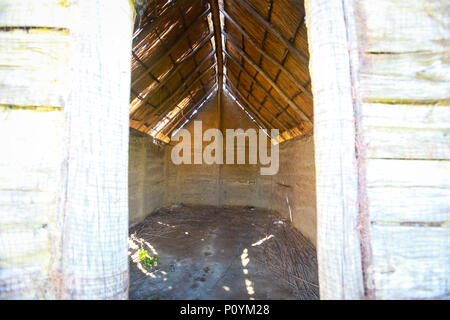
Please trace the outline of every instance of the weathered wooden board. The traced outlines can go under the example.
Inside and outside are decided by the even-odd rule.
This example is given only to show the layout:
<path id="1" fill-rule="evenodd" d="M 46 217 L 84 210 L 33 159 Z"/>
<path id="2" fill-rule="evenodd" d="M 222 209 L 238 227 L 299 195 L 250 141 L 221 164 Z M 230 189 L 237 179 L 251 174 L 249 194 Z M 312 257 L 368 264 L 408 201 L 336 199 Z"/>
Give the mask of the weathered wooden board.
<path id="1" fill-rule="evenodd" d="M 2 0 L 0 3 L 0 27 L 18 27 L 22 26 L 27 27 L 39 27 L 68 28 L 70 20 L 69 17 L 69 8 L 73 0 L 19 0 Z"/>
<path id="2" fill-rule="evenodd" d="M 61 149 L 64 141 L 64 114 L 61 109 L 8 107 L 0 106 L 0 242 L 0 287 L 0 298 L 44 298 L 45 294 L 41 291 L 48 289 L 48 285 L 41 286 L 41 282 L 48 278 L 49 267 L 52 261 L 52 253 L 57 226 L 56 220 L 58 205 L 59 187 L 62 157 Z"/>
<path id="3" fill-rule="evenodd" d="M 1 152 L 0 161 L 0 231 L 4 225 L 31 223 L 47 223 L 56 210 L 57 192 L 59 188 L 59 174 L 62 161 L 60 151 L 63 145 L 64 115 L 61 109 L 46 111 L 0 107 L 0 148 Z"/>
<path id="4" fill-rule="evenodd" d="M 448 106 L 432 105 L 404 105 L 400 104 L 362 103 L 360 115 L 363 127 L 377 127 L 400 128 L 428 129 L 433 130 L 441 130 L 448 129 L 450 121 L 450 109 Z"/>
<path id="5" fill-rule="evenodd" d="M 4 0 L 0 2 L 0 135 L 0 199 L 0 257 L 1 281 L 0 297 L 6 297 L 10 299 L 32 299 L 49 297 L 50 287 L 48 283 L 49 272 L 54 256 L 57 204 L 59 193 L 64 121 L 63 107 L 66 93 L 68 42 L 68 1 L 49 0 L 35 1 Z"/>
<path id="6" fill-rule="evenodd" d="M 389 159 L 367 159 L 367 187 L 420 187 L 443 188 L 450 188 L 450 161 L 428 160 L 411 160 Z"/>
<path id="7" fill-rule="evenodd" d="M 404 128 L 369 127 L 364 129 L 364 135 L 367 142 L 368 140 L 367 155 L 371 158 L 388 158 L 411 159 L 427 159 L 450 160 L 450 129 L 440 130 L 431 130 L 411 128 L 408 129 Z"/>
<path id="8" fill-rule="evenodd" d="M 446 81 L 450 81 L 450 52 L 436 52 L 421 51 L 417 52 L 393 53 L 380 53 L 376 54 L 366 53 L 362 54 L 361 73 L 367 73 L 381 75 L 403 76 L 412 79 L 417 79 L 428 80 L 432 82 Z"/>
<path id="9" fill-rule="evenodd" d="M 417 227 L 386 225 L 372 225 L 371 230 L 373 257 L 373 274 L 376 288 L 376 297 L 380 299 L 407 298 L 438 298 L 449 295 L 450 291 L 449 283 L 450 273 L 450 227 Z"/>
<path id="10" fill-rule="evenodd" d="M 417 100 L 421 101 L 432 100 L 446 100 L 449 104 L 450 94 L 450 88 L 448 84 L 450 80 L 450 54 L 448 51 L 444 52 L 437 52 L 420 51 L 416 52 L 393 53 L 362 54 L 361 73 L 361 91 L 362 97 L 366 100 L 368 99 L 372 101 L 378 99 L 383 102 L 395 99 L 402 100 Z"/>
<path id="11" fill-rule="evenodd" d="M 449 247 L 450 243 L 450 231 L 448 225 L 450 218 L 450 63 L 450 2 L 443 0 L 398 1 L 394 0 L 356 0 L 350 3 L 355 9 L 358 40 L 358 47 L 352 49 L 359 53 L 359 59 L 353 61 L 352 69 L 359 68 L 355 93 L 359 101 L 357 108 L 358 126 L 362 144 L 359 150 L 363 151 L 360 165 L 364 173 L 363 185 L 367 196 L 368 217 L 372 224 L 370 238 L 373 260 L 369 264 L 373 264 L 374 288 L 370 279 L 365 283 L 373 289 L 377 298 L 430 298 L 441 297 L 449 294 L 448 279 L 450 271 Z"/>
<path id="12" fill-rule="evenodd" d="M 381 187 L 367 188 L 368 206 L 371 220 L 388 221 L 428 222 L 437 222 L 450 221 L 450 188 L 430 187 L 417 187 L 413 186 L 409 187 L 388 187 L 385 186 Z"/>
<path id="13" fill-rule="evenodd" d="M 403 1 L 381 0 L 374 1 L 362 0 L 355 0 L 359 25 L 358 31 L 363 51 L 374 52 L 408 52 L 421 51 L 448 52 L 447 48 L 450 40 L 450 22 L 448 18 L 450 15 L 450 6 L 448 0 L 416 1 Z"/>
<path id="14" fill-rule="evenodd" d="M 45 225 L 38 225 L 34 226 L 32 225 L 24 226 L 18 225 L 20 226 L 8 227 L 7 232 L 0 232 L 0 243 L 2 244 L 0 247 L 0 264 L 14 264 L 19 260 L 27 260 L 29 264 L 33 261 L 34 256 L 41 254 L 46 251 L 49 259 L 50 255 L 50 234 Z"/>
<path id="15" fill-rule="evenodd" d="M 67 67 L 69 44 L 69 36 L 67 32 L 50 30 L 36 31 L 12 30 L 14 31 L 0 31 L 0 88 L 0 104 L 7 104 L 23 106 L 42 106 L 63 107 L 67 93 L 68 71 Z"/>
<path id="16" fill-rule="evenodd" d="M 395 103 L 400 104 L 409 103 L 417 101 L 420 103 L 425 104 L 429 101 L 436 103 L 448 101 L 450 97 L 450 88 L 447 81 L 430 81 L 427 79 L 416 78 L 395 74 L 381 74 L 368 73 L 360 75 L 361 86 L 360 93 L 364 102 Z"/>
<path id="17" fill-rule="evenodd" d="M 410 105 L 380 104 L 362 103 L 360 110 L 360 127 L 366 143 L 367 157 L 372 158 L 426 159 L 450 160 L 450 109 L 448 106 L 430 105 Z"/>

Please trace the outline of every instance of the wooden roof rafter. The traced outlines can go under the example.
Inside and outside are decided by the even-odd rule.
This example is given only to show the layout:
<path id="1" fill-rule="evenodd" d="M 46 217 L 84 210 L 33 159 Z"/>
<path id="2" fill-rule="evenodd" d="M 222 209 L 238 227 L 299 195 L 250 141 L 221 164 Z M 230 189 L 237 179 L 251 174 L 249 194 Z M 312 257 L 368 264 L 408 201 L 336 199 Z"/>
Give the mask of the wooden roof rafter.
<path id="1" fill-rule="evenodd" d="M 301 94 L 303 94 L 312 100 L 313 100 L 312 94 L 310 92 L 307 88 L 307 87 L 310 82 L 310 78 L 304 85 L 300 85 L 297 83 L 299 90 L 290 98 L 293 102 L 295 98 Z M 275 84 L 278 80 L 281 74 L 282 68 L 284 68 L 284 64 L 285 64 L 288 57 L 289 52 L 288 49 L 285 49 L 283 56 L 279 65 L 280 66 L 275 76 L 274 80 Z M 297 25 L 296 29 L 292 36 L 289 40 L 292 43 L 295 39 L 296 36 L 304 22 L 303 20 L 300 20 L 298 24 Z M 311 120 L 309 123 L 312 128 L 312 120 L 313 121 L 311 117 L 308 118 Z M 273 87 L 269 89 L 269 94 L 273 88 Z"/>
<path id="2" fill-rule="evenodd" d="M 260 112 L 261 108 L 261 106 L 259 110 L 254 106 L 252 104 L 237 88 L 235 88 L 232 82 L 228 77 L 229 76 L 225 75 L 226 83 L 225 85 L 227 90 L 232 93 L 234 97 L 238 100 L 241 105 L 246 106 L 253 113 L 254 117 L 260 120 L 260 122 L 264 123 L 263 127 L 267 129 L 275 129 L 278 127 L 276 127 L 272 124 L 270 120 L 266 119 Z M 269 114 L 273 116 L 270 112 Z"/>
<path id="3" fill-rule="evenodd" d="M 236 96 L 235 92 L 229 87 L 227 83 L 231 83 L 225 78 L 225 82 L 224 87 L 227 91 L 232 97 L 240 106 L 240 107 L 244 109 L 244 111 L 250 119 L 251 121 L 255 122 L 258 127 L 263 130 L 267 133 L 268 129 L 278 129 L 273 127 L 266 125 L 268 124 L 261 120 L 263 119 L 259 115 L 255 114 L 252 108 L 254 108 L 252 106 L 248 105 L 239 98 L 237 97 Z"/>
<path id="4" fill-rule="evenodd" d="M 172 66 L 171 69 L 175 69 L 176 67 L 176 63 L 170 51 L 168 46 L 167 46 L 157 30 L 156 28 L 155 31 L 155 32 L 164 50 L 168 53 L 167 57 L 168 57 L 170 61 Z M 184 76 L 183 75 L 179 69 L 177 71 L 180 77 L 182 82 L 185 82 Z M 191 47 L 188 35 L 186 35 L 187 40 L 188 38 L 189 47 L 191 50 Z M 159 80 L 156 82 L 160 83 Z"/>
<path id="5" fill-rule="evenodd" d="M 206 74 L 214 68 L 216 67 L 216 63 L 209 68 L 199 77 L 189 86 L 187 90 L 184 91 L 185 95 L 180 97 L 180 98 L 175 105 L 161 113 L 155 121 L 152 121 L 151 125 L 156 124 L 166 117 L 175 107 L 189 95 L 191 90 L 195 89 L 196 85 L 200 82 L 200 89 L 204 88 L 204 84 L 201 80 Z M 214 72 L 214 74 L 208 78 L 205 82 L 206 83 L 210 83 L 216 76 L 216 72 Z"/>
<path id="6" fill-rule="evenodd" d="M 285 38 L 277 28 L 271 23 L 261 16 L 259 12 L 256 10 L 244 0 L 233 0 L 246 9 L 247 11 L 251 13 L 252 17 L 256 18 L 256 20 L 268 30 L 283 43 L 283 44 L 289 51 L 293 55 L 300 61 L 306 64 L 309 64 L 309 59 L 294 46 L 289 40 Z"/>
<path id="7" fill-rule="evenodd" d="M 154 81 L 160 86 L 162 85 L 158 78 L 152 73 L 150 68 L 142 61 L 139 58 L 135 53 L 136 52 L 132 51 L 132 55 L 140 65 L 142 65 L 146 71 L 147 75 L 149 75 L 152 79 Z M 140 97 L 140 94 L 138 98 L 142 101 L 141 102 L 140 106 L 136 108 L 131 112 L 130 117 L 132 118 L 137 110 L 144 105 L 148 105 L 152 107 L 154 106 L 152 104 L 148 103 L 148 99 L 151 97 L 147 94 L 148 95 L 144 98 Z M 163 87 L 167 90 L 169 90 L 164 84 Z"/>
<path id="8" fill-rule="evenodd" d="M 268 37 L 269 31 L 265 27 L 263 38 L 261 42 L 261 47 L 263 52 L 264 52 L 264 48 L 267 37 Z M 273 0 L 270 0 L 269 3 L 267 16 L 267 20 L 270 21 L 272 13 L 273 5 Z M 242 51 L 245 52 L 245 42 L 242 38 L 242 36 L 241 35 Z M 257 64 L 258 66 L 262 66 L 263 57 L 261 54 L 259 60 Z M 241 74 L 242 74 L 241 70 L 240 69 L 239 74 L 237 80 L 237 87 L 239 86 Z M 246 59 L 241 55 L 240 54 L 241 64 L 243 66 L 244 66 L 244 62 Z M 253 81 L 250 86 L 249 92 L 253 92 L 254 83 Z M 259 73 L 257 69 L 256 72 L 254 76 L 255 79 Z M 266 97 L 264 97 L 264 102 L 266 99 Z M 229 19 L 230 18 L 232 17 L 228 15 Z M 228 37 L 224 38 L 228 40 Z M 231 42 L 231 38 L 230 36 L 230 40 Z M 240 24 L 235 23 L 238 25 Z M 264 105 L 264 103 L 261 104 Z"/>
<path id="9" fill-rule="evenodd" d="M 174 104 L 171 103 L 173 97 L 178 97 L 177 101 L 185 97 L 190 89 L 198 82 L 201 81 L 201 78 L 214 68 L 217 64 L 215 62 L 205 70 L 199 74 L 198 73 L 205 64 L 209 61 L 214 61 L 210 58 L 214 55 L 214 51 L 208 55 L 208 59 L 204 59 L 201 64 L 200 64 L 194 69 L 190 75 L 186 80 L 169 99 L 167 99 L 165 103 L 163 103 L 161 107 L 151 112 L 151 116 L 154 115 L 159 115 L 169 111 Z M 187 83 L 194 78 L 194 80 L 187 87 Z M 182 92 L 180 91 L 186 89 Z"/>
<path id="10" fill-rule="evenodd" d="M 186 109 L 189 112 L 190 105 L 192 105 L 193 101 L 197 101 L 195 98 L 198 92 L 203 91 L 205 95 L 209 92 L 206 87 L 209 87 L 209 90 L 217 84 L 216 78 L 216 74 L 215 74 L 205 81 L 205 84 L 202 84 L 200 87 L 196 88 L 196 92 L 190 97 L 188 104 L 181 108 L 177 104 L 169 113 L 173 111 L 178 108 L 178 113 L 171 117 L 167 114 L 166 114 L 156 122 L 148 127 L 144 132 L 148 133 L 153 130 L 155 135 L 160 134 L 158 133 L 163 133 L 171 127 L 173 121 L 183 114 Z M 155 131 L 159 124 L 167 119 L 167 122 L 156 131 Z M 181 99 L 180 102 L 186 98 Z M 201 103 L 200 99 L 198 103 Z"/>
<path id="11" fill-rule="evenodd" d="M 197 100 L 201 92 L 206 94 L 213 76 L 217 78 L 218 91 L 226 90 L 256 124 L 264 128 L 278 128 L 288 139 L 312 128 L 312 98 L 308 68 L 308 47 L 304 22 L 304 9 L 301 3 L 291 3 L 285 0 L 172 0 L 153 0 L 152 7 L 148 9 L 147 17 L 161 15 L 145 24 L 143 30 L 137 33 L 134 41 L 136 52 L 133 62 L 134 78 L 132 82 L 133 106 L 130 125 L 145 132 L 150 131 L 153 136 L 172 132 L 188 115 L 201 101 Z"/>
<path id="12" fill-rule="evenodd" d="M 141 37 L 143 38 L 152 32 L 154 28 L 160 24 L 165 18 L 166 14 L 170 14 L 172 12 L 178 7 L 179 7 L 182 1 L 175 1 L 171 3 L 170 4 L 163 12 L 153 19 L 147 19 L 143 26 L 138 28 L 133 34 L 133 40 L 139 38 L 137 37 Z"/>
<path id="13" fill-rule="evenodd" d="M 188 82 L 190 78 L 194 77 L 198 71 L 203 65 L 199 65 L 196 72 L 191 73 L 191 74 L 183 85 L 178 88 L 177 92 L 164 102 L 158 109 L 148 113 L 138 124 L 138 129 L 140 129 L 151 117 L 159 114 L 157 120 L 153 121 L 152 124 L 158 122 L 175 106 L 187 96 L 189 92 L 195 84 L 199 82 L 204 75 L 205 75 L 215 67 L 216 67 L 216 63 L 214 63 L 199 75 L 195 79 L 190 85 L 186 87 L 186 83 Z M 187 88 L 182 92 L 178 92 L 185 88 Z"/>
<path id="14" fill-rule="evenodd" d="M 297 126 L 301 123 L 299 123 L 288 113 L 286 108 L 283 108 L 263 86 L 260 82 L 256 79 L 237 61 L 225 50 L 224 52 L 228 59 L 229 59 L 248 77 L 250 81 L 254 83 L 257 87 L 259 89 L 267 96 L 272 103 L 278 110 L 279 112 L 284 114 L 288 117 L 291 122 L 292 126 Z"/>
<path id="15" fill-rule="evenodd" d="M 184 0 L 176 0 L 171 2 L 167 8 L 156 17 L 153 19 L 148 19 L 142 28 L 138 29 L 133 35 L 133 47 L 139 46 L 146 37 L 152 33 L 155 29 L 159 27 L 162 22 L 167 19 L 168 16 L 180 10 L 182 5 L 186 3 Z M 201 0 L 200 3 L 204 3 L 206 2 Z"/>
<path id="16" fill-rule="evenodd" d="M 202 41 L 188 54 L 181 59 L 174 68 L 172 68 L 160 82 L 160 83 L 152 88 L 147 95 L 143 100 L 142 104 L 146 103 L 149 100 L 153 98 L 155 92 L 163 85 L 169 81 L 173 76 L 175 74 L 184 66 L 188 59 L 193 58 L 195 62 L 195 56 L 197 52 L 204 48 L 204 47 L 211 39 L 214 33 L 210 33 L 209 35 L 202 39 Z M 137 110 L 136 111 L 131 113 L 132 118 Z M 214 50 L 210 53 L 214 54 Z M 211 54 L 207 56 L 210 58 Z"/>
<path id="17" fill-rule="evenodd" d="M 243 93 L 238 89 L 239 85 L 235 86 L 231 80 L 227 75 L 226 78 L 230 83 L 234 91 L 237 92 L 241 99 L 245 101 L 247 105 L 252 105 L 253 107 L 256 111 L 254 111 L 262 117 L 263 116 L 261 112 L 261 110 L 263 110 L 268 113 L 271 117 L 272 119 L 271 121 L 267 120 L 270 125 L 274 127 L 273 122 L 277 122 L 278 126 L 277 128 L 282 128 L 286 131 L 290 129 L 289 127 L 284 124 L 269 110 L 263 105 L 257 101 L 256 97 L 252 96 L 250 92 L 245 89 L 243 89 L 248 95 L 246 98 Z M 259 109 L 254 106 L 248 99 L 249 94 L 258 104 Z"/>
<path id="18" fill-rule="evenodd" d="M 312 99 L 312 95 L 306 87 L 308 83 L 302 84 L 300 80 L 299 80 L 288 70 L 284 66 L 284 65 L 274 58 L 264 50 L 261 46 L 257 44 L 256 40 L 247 33 L 225 10 L 220 10 L 224 15 L 228 21 L 232 22 L 232 23 L 242 34 L 248 42 L 250 42 L 259 53 L 272 63 L 276 65 L 278 69 L 282 70 L 299 88 L 301 93 L 305 93 L 308 97 Z M 232 38 L 227 32 L 223 31 L 224 38 Z"/>
<path id="19" fill-rule="evenodd" d="M 170 42 L 170 49 L 166 46 L 164 54 L 158 58 L 156 63 L 151 65 L 154 67 L 164 66 L 164 62 L 166 58 L 170 59 L 171 66 L 168 71 L 159 76 L 160 80 L 158 81 L 153 80 L 145 93 L 145 96 L 139 96 L 138 106 L 131 113 L 131 118 L 135 123 L 132 125 L 139 129 L 153 116 L 162 114 L 168 109 L 180 93 L 180 88 L 182 89 L 186 87 L 195 75 L 214 54 L 212 50 L 212 46 L 208 48 L 205 46 L 210 42 L 213 35 L 209 28 L 209 24 L 206 18 L 210 13 L 210 9 L 207 6 L 203 11 L 203 5 L 195 9 L 189 18 L 184 16 L 181 7 L 177 7 L 178 19 L 182 21 L 179 25 L 185 27 L 181 34 L 175 39 Z M 173 90 L 166 89 L 167 95 L 163 98 L 158 99 L 164 103 L 155 106 L 153 98 L 169 81 Z M 176 48 L 180 49 L 185 44 L 181 44 L 187 40 L 188 44 L 187 51 L 178 51 L 177 56 L 177 63 L 171 56 L 172 51 Z M 140 81 L 144 79 L 147 73 L 143 72 L 132 82 L 132 87 Z M 198 3 L 207 3 L 206 1 L 198 2 L 191 1 L 191 3 L 185 2 L 190 8 Z M 158 38 L 159 46 L 167 45 L 157 34 Z M 178 72 L 180 80 L 171 81 L 172 77 Z M 196 36 L 194 44 L 190 37 L 191 34 Z M 194 70 L 189 70 L 191 63 L 194 63 Z M 133 120 L 134 114 L 141 120 Z M 199 31 L 202 33 L 203 37 L 199 39 Z M 199 66 L 197 59 L 202 59 Z M 205 30 L 210 32 L 204 36 Z M 143 105 L 148 107 L 142 110 Z M 187 18 L 190 22 L 188 27 Z M 197 32 L 193 33 L 194 27 Z M 184 70 L 182 75 L 179 71 Z M 203 57 L 205 53 L 208 57 Z M 183 78 L 183 74 L 188 75 Z M 203 23 L 204 27 L 200 27 Z M 175 85 L 178 81 L 179 85 Z M 139 87 L 142 88 L 142 83 Z"/>
<path id="20" fill-rule="evenodd" d="M 147 101 L 144 103 L 145 102 L 141 102 L 145 99 L 131 87 L 131 94 L 140 100 L 142 105 L 146 104 L 152 108 L 154 108 L 156 107 Z M 132 112 L 130 114 L 130 118 L 132 118 L 134 113 L 136 112 L 138 108 L 137 108 Z"/>
<path id="21" fill-rule="evenodd" d="M 210 15 L 210 10 L 209 8 L 205 10 L 204 10 L 202 14 L 197 17 L 186 29 L 177 39 L 171 47 L 159 58 L 153 64 L 151 64 L 156 66 L 161 64 L 175 48 L 179 46 L 182 42 L 186 40 L 186 36 L 192 31 L 199 21 L 202 21 L 209 13 Z M 137 78 L 132 81 L 132 86 L 133 86 L 138 82 L 143 79 L 146 75 L 145 73 L 141 73 Z M 212 38 L 212 33 L 211 36 Z"/>
<path id="22" fill-rule="evenodd" d="M 169 137 L 172 132 L 178 125 L 183 119 L 187 120 L 188 115 L 198 108 L 201 104 L 205 102 L 208 97 L 213 93 L 216 88 L 217 90 L 217 81 L 215 81 L 209 90 L 205 92 L 205 94 L 193 104 L 189 107 L 188 105 L 186 108 L 186 115 L 182 114 L 181 115 L 177 121 L 169 126 L 165 126 L 160 132 Z M 176 116 L 170 120 L 175 121 Z"/>
<path id="23" fill-rule="evenodd" d="M 255 70 L 264 77 L 264 78 L 277 92 L 286 102 L 293 109 L 307 122 L 312 123 L 310 117 L 306 115 L 292 99 L 285 94 L 285 93 L 273 79 L 255 62 L 248 56 L 248 54 L 243 51 L 231 38 L 227 38 L 227 39 L 245 60 L 248 64 L 252 66 Z"/>

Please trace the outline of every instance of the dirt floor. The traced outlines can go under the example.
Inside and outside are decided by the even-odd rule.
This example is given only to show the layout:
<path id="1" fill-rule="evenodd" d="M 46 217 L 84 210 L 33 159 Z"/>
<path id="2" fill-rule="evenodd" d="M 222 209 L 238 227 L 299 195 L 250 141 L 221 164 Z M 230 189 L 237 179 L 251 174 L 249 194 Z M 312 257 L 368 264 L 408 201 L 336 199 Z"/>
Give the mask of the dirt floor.
<path id="1" fill-rule="evenodd" d="M 255 299 L 318 299 L 317 261 L 314 246 L 293 227 L 276 213 L 253 208 L 228 208 L 173 206 L 161 209 L 149 216 L 141 223 L 130 228 L 129 252 L 130 256 L 130 299 L 156 300 L 161 299 L 236 299 L 240 300 Z"/>

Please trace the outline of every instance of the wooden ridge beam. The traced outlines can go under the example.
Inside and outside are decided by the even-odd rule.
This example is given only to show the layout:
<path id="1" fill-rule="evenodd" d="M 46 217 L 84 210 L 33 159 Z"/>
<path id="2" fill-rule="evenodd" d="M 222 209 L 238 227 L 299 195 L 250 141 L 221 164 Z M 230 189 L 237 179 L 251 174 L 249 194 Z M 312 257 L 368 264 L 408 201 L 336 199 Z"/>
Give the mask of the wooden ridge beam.
<path id="1" fill-rule="evenodd" d="M 177 39 L 174 43 L 158 60 L 152 64 L 152 66 L 156 66 L 160 64 L 164 59 L 168 57 L 173 49 L 177 47 L 180 43 L 186 40 L 187 36 L 192 30 L 197 23 L 210 13 L 210 9 L 209 8 L 206 10 L 192 22 L 189 26 Z M 132 81 L 132 86 L 134 85 L 141 80 L 147 75 L 147 72 L 143 72 L 143 73 L 139 75 L 136 79 Z M 135 50 L 136 46 L 133 46 L 133 51 Z M 152 70 L 151 66 L 148 70 Z M 210 35 L 206 36 L 209 37 Z"/>
<path id="2" fill-rule="evenodd" d="M 287 116 L 294 126 L 299 126 L 299 123 L 289 114 L 285 108 L 283 108 L 257 80 L 253 78 L 253 76 L 239 63 L 225 50 L 224 52 L 227 57 L 228 58 L 249 78 L 251 82 L 255 84 L 260 90 L 264 92 L 264 93 L 274 105 L 278 110 L 279 112 L 283 113 Z"/>
<path id="3" fill-rule="evenodd" d="M 276 121 L 284 130 L 289 130 L 289 128 L 284 124 L 276 117 L 273 114 L 273 113 L 264 106 L 258 102 L 254 96 L 244 88 L 245 92 L 252 96 L 254 100 L 258 103 L 260 109 L 259 110 L 263 109 L 269 114 L 272 119 L 272 121 Z M 249 101 L 247 98 L 245 98 L 238 88 L 236 88 L 231 80 L 227 75 L 226 77 L 227 79 L 230 83 L 235 92 L 239 94 L 241 98 L 247 105 L 251 105 L 256 109 Z"/>
<path id="4" fill-rule="evenodd" d="M 309 63 L 309 59 L 294 46 L 289 40 L 285 38 L 277 28 L 271 23 L 265 19 L 250 5 L 244 0 L 233 0 L 241 5 L 255 17 L 259 23 L 260 23 L 274 35 L 278 39 L 279 39 L 288 50 L 293 55 L 299 60 L 304 63 L 308 65 Z"/>
<path id="5" fill-rule="evenodd" d="M 312 95 L 300 81 L 288 70 L 277 60 L 271 56 L 264 50 L 260 46 L 242 27 L 223 10 L 220 10 L 228 20 L 233 23 L 233 24 L 244 36 L 253 46 L 254 48 L 268 60 L 274 64 L 288 76 L 290 80 L 294 82 L 305 95 L 312 99 Z M 223 34 L 226 39 L 232 39 L 230 35 L 223 30 Z"/>
<path id="6" fill-rule="evenodd" d="M 232 39 L 228 38 L 227 39 L 246 61 L 265 78 L 265 79 L 280 95 L 293 109 L 297 111 L 302 118 L 307 122 L 312 125 L 312 121 L 309 116 L 306 115 L 291 98 L 288 97 L 284 92 L 263 69 L 256 64 Z"/>
<path id="7" fill-rule="evenodd" d="M 222 42 L 222 34 L 220 18 L 220 14 L 218 0 L 210 0 L 210 3 L 212 15 L 212 19 L 214 31 L 214 35 L 216 47 L 217 75 L 218 81 L 219 94 L 221 94 L 221 90 L 223 85 L 223 65 Z"/>

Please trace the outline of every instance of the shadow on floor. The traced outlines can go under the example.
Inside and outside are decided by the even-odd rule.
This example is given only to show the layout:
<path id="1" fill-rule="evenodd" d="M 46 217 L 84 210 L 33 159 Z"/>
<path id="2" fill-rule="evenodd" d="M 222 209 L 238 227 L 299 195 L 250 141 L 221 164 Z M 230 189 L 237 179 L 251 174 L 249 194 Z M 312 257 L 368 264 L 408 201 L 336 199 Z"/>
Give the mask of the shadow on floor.
<path id="1" fill-rule="evenodd" d="M 174 206 L 160 209 L 130 229 L 129 245 L 130 265 L 130 299 L 156 300 L 161 299 L 235 299 L 239 300 L 278 299 L 318 299 L 317 260 L 314 246 L 298 231 L 274 212 L 252 208 L 221 208 L 205 206 Z M 147 256 L 156 262 L 153 266 L 142 259 L 142 253 L 148 252 Z"/>

